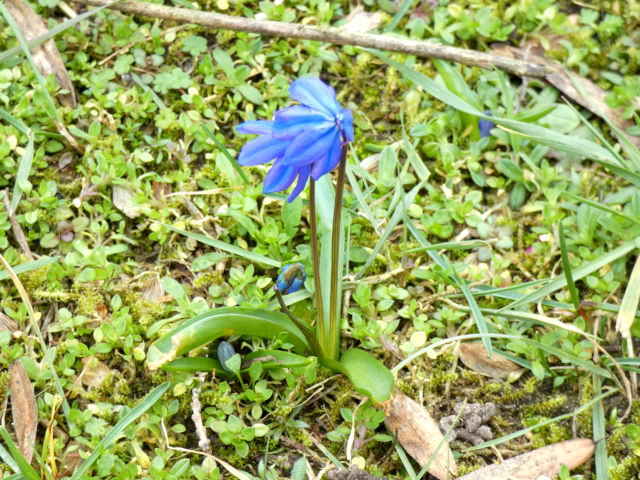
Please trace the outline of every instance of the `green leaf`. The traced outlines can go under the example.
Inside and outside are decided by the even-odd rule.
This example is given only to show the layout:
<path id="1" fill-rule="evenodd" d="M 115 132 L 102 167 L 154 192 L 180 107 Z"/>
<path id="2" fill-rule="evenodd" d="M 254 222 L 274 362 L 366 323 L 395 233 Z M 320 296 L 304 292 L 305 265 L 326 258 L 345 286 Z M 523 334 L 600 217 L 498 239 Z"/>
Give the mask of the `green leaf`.
<path id="1" fill-rule="evenodd" d="M 291 342 L 298 353 L 310 349 L 304 336 L 298 327 L 283 313 L 250 308 L 236 307 L 224 307 L 215 309 L 195 317 L 179 325 L 154 342 L 149 348 L 147 355 L 148 367 L 153 370 L 159 368 L 183 354 L 223 336 L 227 337 L 236 334 L 271 339 L 282 333 L 287 334 L 287 341 Z"/>
<path id="2" fill-rule="evenodd" d="M 294 368 L 307 366 L 317 360 L 315 357 L 305 356 L 299 355 L 295 353 L 285 351 L 268 349 L 266 350 L 258 350 L 250 353 L 244 356 L 244 364 L 257 361 L 261 362 L 264 368 L 282 367 L 287 368 Z M 247 368 L 243 370 L 249 370 Z"/>
<path id="3" fill-rule="evenodd" d="M 263 101 L 262 93 L 256 88 L 248 84 L 243 83 L 237 86 L 239 92 L 248 100 L 253 103 L 257 105 L 261 105 Z"/>
<path id="4" fill-rule="evenodd" d="M 193 35 L 186 38 L 183 42 L 182 50 L 189 53 L 194 56 L 197 56 L 207 51 L 207 42 L 206 38 L 197 35 Z"/>
<path id="5" fill-rule="evenodd" d="M 394 378 L 391 372 L 381 362 L 365 351 L 357 349 L 349 349 L 342 354 L 339 362 L 343 367 L 343 371 L 349 378 L 358 392 L 369 397 L 373 402 L 380 403 L 386 401 L 390 396 L 394 387 Z"/>
<path id="6" fill-rule="evenodd" d="M 187 372 L 199 372 L 197 371 L 207 372 L 216 371 L 216 375 L 222 374 L 226 379 L 227 375 L 219 361 L 213 358 L 207 357 L 185 357 L 183 358 L 179 358 L 163 365 L 162 369 L 167 371 L 178 372 L 182 371 Z"/>
<path id="7" fill-rule="evenodd" d="M 220 261 L 224 259 L 229 257 L 230 255 L 218 252 L 209 252 L 194 259 L 191 265 L 191 272 L 199 272 L 207 269 L 215 265 Z"/>
<path id="8" fill-rule="evenodd" d="M 234 74 L 235 70 L 233 66 L 233 61 L 229 54 L 224 50 L 218 49 L 213 50 L 213 56 L 215 60 L 218 65 L 224 72 L 230 80 L 234 81 Z"/>

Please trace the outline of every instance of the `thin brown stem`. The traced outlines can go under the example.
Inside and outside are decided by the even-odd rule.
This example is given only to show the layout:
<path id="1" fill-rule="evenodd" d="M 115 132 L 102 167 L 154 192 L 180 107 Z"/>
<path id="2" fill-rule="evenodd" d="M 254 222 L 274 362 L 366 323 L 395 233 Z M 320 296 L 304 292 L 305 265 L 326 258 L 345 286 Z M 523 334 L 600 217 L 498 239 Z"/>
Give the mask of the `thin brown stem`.
<path id="1" fill-rule="evenodd" d="M 325 324 L 320 272 L 318 239 L 316 213 L 316 203 L 315 182 L 312 177 L 310 180 L 310 217 L 312 261 L 313 266 L 314 286 L 314 297 L 317 314 L 317 322 L 316 329 L 319 343 L 324 349 L 326 346 Z"/>
<path id="2" fill-rule="evenodd" d="M 339 45 L 350 45 L 409 54 L 424 58 L 437 58 L 490 69 L 496 67 L 518 76 L 543 77 L 552 72 L 554 68 L 527 61 L 517 60 L 493 54 L 443 45 L 431 42 L 406 39 L 385 35 L 354 32 L 334 27 L 309 25 L 248 18 L 226 15 L 213 12 L 166 6 L 137 1 L 127 1 L 112 4 L 108 8 L 146 16 L 196 24 L 215 29 L 222 28 L 229 30 L 255 33 L 283 38 L 293 38 L 313 40 Z M 76 0 L 77 3 L 88 5 L 106 5 L 110 0 Z"/>
<path id="3" fill-rule="evenodd" d="M 339 327 L 338 304 L 338 284 L 342 279 L 338 270 L 341 228 L 342 202 L 345 182 L 346 160 L 347 149 L 345 144 L 342 148 L 342 152 L 338 170 L 338 176 L 336 185 L 334 207 L 332 231 L 331 256 L 330 311 L 329 319 L 330 325 L 329 340 L 332 351 L 327 353 L 330 358 L 337 358 L 339 349 Z"/>

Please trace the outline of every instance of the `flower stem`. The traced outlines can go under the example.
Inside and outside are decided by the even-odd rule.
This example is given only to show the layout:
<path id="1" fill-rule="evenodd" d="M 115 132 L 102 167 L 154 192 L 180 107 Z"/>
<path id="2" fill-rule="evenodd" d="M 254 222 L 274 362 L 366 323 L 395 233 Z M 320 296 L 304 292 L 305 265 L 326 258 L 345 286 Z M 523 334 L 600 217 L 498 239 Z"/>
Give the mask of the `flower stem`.
<path id="1" fill-rule="evenodd" d="M 311 239 L 311 247 L 314 281 L 314 298 L 316 306 L 317 316 L 317 322 L 316 329 L 319 344 L 324 348 L 326 347 L 326 340 L 324 314 L 320 273 L 318 239 L 316 213 L 316 201 L 315 182 L 312 177 L 310 180 L 310 217 Z M 322 352 L 326 354 L 327 352 Z"/>
<path id="2" fill-rule="evenodd" d="M 302 332 L 308 342 L 311 353 L 319 358 L 323 358 L 323 352 L 313 331 L 309 327 L 308 325 L 293 315 L 293 314 L 285 303 L 280 291 L 276 286 L 274 289 L 279 303 L 282 310 Z"/>
<path id="3" fill-rule="evenodd" d="M 341 226 L 342 204 L 345 180 L 347 147 L 343 145 L 338 171 L 338 175 L 335 192 L 334 211 L 332 229 L 331 258 L 330 308 L 329 321 L 329 333 L 330 351 L 326 352 L 328 357 L 337 359 L 339 352 L 339 326 L 340 320 L 338 316 L 338 282 L 342 280 L 338 268 L 340 249 Z"/>

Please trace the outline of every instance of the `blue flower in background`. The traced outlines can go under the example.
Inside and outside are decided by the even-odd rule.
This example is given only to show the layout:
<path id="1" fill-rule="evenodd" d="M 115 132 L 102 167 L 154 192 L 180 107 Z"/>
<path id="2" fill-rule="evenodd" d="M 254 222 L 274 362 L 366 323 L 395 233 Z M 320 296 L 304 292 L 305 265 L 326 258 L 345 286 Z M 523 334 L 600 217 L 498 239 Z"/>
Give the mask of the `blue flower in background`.
<path id="1" fill-rule="evenodd" d="M 304 267 L 301 263 L 292 263 L 284 266 L 278 276 L 276 284 L 277 289 L 284 293 L 293 293 L 299 290 L 303 285 L 306 279 L 306 273 Z"/>
<path id="2" fill-rule="evenodd" d="M 264 193 L 270 193 L 287 189 L 297 177 L 297 184 L 288 198 L 289 202 L 293 201 L 305 187 L 310 174 L 315 181 L 335 168 L 340 160 L 343 146 L 347 143 L 353 141 L 353 115 L 349 109 L 343 109 L 337 101 L 334 89 L 315 77 L 304 77 L 293 82 L 289 89 L 290 97 L 301 104 L 284 108 L 275 112 L 274 121 L 247 121 L 237 127 L 238 133 L 257 134 L 261 136 L 247 143 L 242 149 L 237 162 L 245 167 L 267 163 L 273 160 L 274 164 L 264 180 Z"/>
<path id="3" fill-rule="evenodd" d="M 496 125 L 492 122 L 483 118 L 481 118 L 478 123 L 478 126 L 481 138 L 488 137 L 491 135 L 491 131 Z M 486 110 L 484 115 L 491 115 L 490 111 Z"/>

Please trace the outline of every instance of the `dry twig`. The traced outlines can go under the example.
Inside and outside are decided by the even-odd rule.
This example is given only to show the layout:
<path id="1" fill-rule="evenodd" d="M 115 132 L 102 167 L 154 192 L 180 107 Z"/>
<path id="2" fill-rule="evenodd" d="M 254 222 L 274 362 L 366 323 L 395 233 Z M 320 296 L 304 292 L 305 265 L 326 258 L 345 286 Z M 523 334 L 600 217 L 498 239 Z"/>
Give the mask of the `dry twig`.
<path id="1" fill-rule="evenodd" d="M 409 54 L 425 58 L 437 58 L 485 68 L 495 67 L 518 76 L 545 77 L 554 69 L 531 62 L 508 58 L 488 53 L 448 46 L 422 41 L 412 40 L 377 34 L 352 32 L 345 29 L 327 26 L 317 26 L 247 18 L 191 9 L 172 7 L 136 1 L 127 1 L 109 6 L 108 8 L 139 15 L 195 24 L 210 28 L 218 28 L 236 31 L 240 31 L 278 37 L 304 39 L 325 42 L 337 45 L 350 45 L 367 48 L 372 48 Z M 77 3 L 96 6 L 100 6 L 110 3 L 106 0 L 76 0 Z"/>

